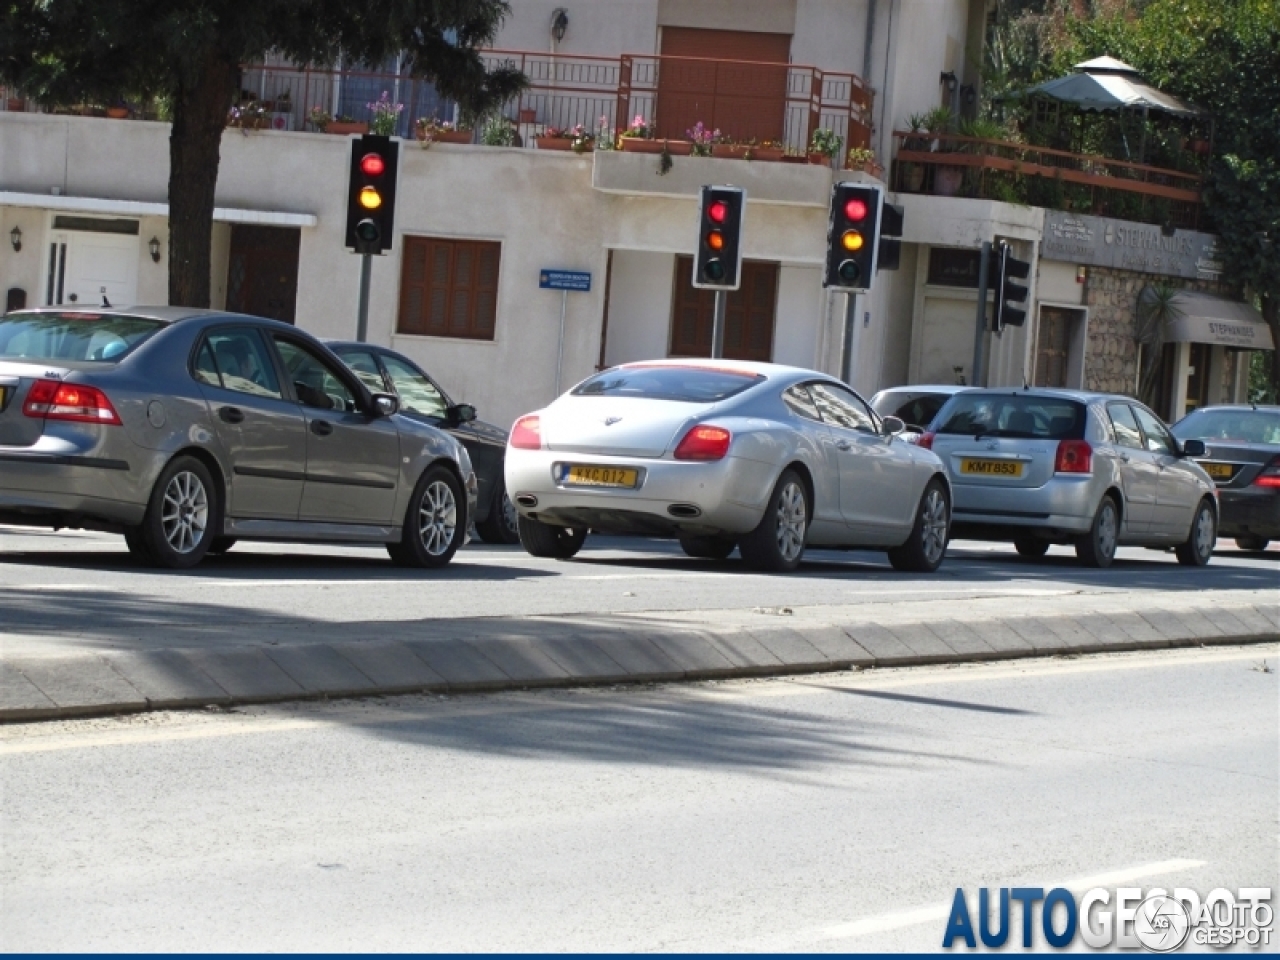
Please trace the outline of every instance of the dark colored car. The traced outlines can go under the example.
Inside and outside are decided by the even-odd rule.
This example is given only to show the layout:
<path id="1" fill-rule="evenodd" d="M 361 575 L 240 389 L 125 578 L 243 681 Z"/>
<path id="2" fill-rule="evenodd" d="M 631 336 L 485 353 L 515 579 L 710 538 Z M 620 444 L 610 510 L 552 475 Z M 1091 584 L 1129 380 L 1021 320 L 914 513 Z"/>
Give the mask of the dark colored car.
<path id="1" fill-rule="evenodd" d="M 123 533 L 131 553 L 155 565 L 185 569 L 241 540 L 385 545 L 395 563 L 437 568 L 448 563 L 464 539 L 477 494 L 476 478 L 467 451 L 453 436 L 398 412 L 398 399 L 381 389 L 372 392 L 319 341 L 289 325 L 257 317 L 175 307 L 55 308 L 14 312 L 0 318 L 0 523 L 105 530 Z"/>
<path id="2" fill-rule="evenodd" d="M 391 349 L 364 343 L 335 341 L 327 344 L 373 392 L 388 392 L 398 397 L 401 415 L 413 418 L 451 434 L 466 447 L 478 478 L 479 488 L 475 517 L 476 531 L 485 542 L 497 544 L 519 544 L 516 511 L 506 492 L 503 478 L 507 431 L 477 419 L 475 407 L 464 403 L 454 403 L 443 389 L 411 359 Z"/>
<path id="3" fill-rule="evenodd" d="M 1219 534 L 1234 538 L 1241 550 L 1264 551 L 1271 540 L 1280 538 L 1280 406 L 1223 406 L 1206 407 L 1193 411 L 1171 428 L 1178 440 L 1199 439 L 1206 444 L 1206 455 L 1199 461 L 1217 486 L 1220 508 Z"/>
<path id="4" fill-rule="evenodd" d="M 871 408 L 881 416 L 894 416 L 902 420 L 907 427 L 903 437 L 911 442 L 928 428 L 942 406 L 956 394 L 972 388 L 964 385 L 912 385 L 887 388 L 876 393 L 870 400 Z"/>

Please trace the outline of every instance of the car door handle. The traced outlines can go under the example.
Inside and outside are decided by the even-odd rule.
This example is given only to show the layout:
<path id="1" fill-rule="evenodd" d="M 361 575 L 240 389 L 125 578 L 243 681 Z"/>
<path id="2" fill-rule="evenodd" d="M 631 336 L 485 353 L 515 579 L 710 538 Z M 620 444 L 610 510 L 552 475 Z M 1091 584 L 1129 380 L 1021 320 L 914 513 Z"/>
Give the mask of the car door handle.
<path id="1" fill-rule="evenodd" d="M 244 415 L 240 409 L 229 406 L 224 406 L 218 409 L 219 418 L 228 423 L 233 424 L 243 423 Z"/>
<path id="2" fill-rule="evenodd" d="M 333 427 L 329 422 L 320 420 L 313 420 L 310 424 L 310 428 L 312 432 L 319 436 L 329 436 L 333 431 Z"/>
<path id="3" fill-rule="evenodd" d="M 848 451 L 851 449 L 851 445 L 848 441 L 844 440 L 839 440 L 836 444 L 837 449 L 841 451 Z"/>

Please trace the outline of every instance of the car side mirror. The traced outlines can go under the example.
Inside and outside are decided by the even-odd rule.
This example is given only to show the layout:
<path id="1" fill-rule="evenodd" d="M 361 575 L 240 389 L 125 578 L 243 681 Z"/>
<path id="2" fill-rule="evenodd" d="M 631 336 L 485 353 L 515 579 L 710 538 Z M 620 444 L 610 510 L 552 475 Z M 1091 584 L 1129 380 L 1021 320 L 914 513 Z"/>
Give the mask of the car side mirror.
<path id="1" fill-rule="evenodd" d="M 374 406 L 378 415 L 384 417 L 388 417 L 397 413 L 399 409 L 399 402 L 397 397 L 391 394 L 377 393 L 373 395 Z"/>
<path id="2" fill-rule="evenodd" d="M 475 420 L 477 416 L 476 408 L 470 404 L 460 403 L 448 408 L 447 413 L 450 420 L 460 424 L 470 422 Z"/>
<path id="3" fill-rule="evenodd" d="M 886 416 L 882 418 L 882 430 L 885 435 L 892 436 L 902 433 L 906 428 L 905 422 L 896 416 Z"/>
<path id="4" fill-rule="evenodd" d="M 1206 456 L 1206 447 L 1204 441 L 1200 439 L 1188 439 L 1181 442 L 1180 446 L 1182 455 L 1193 458 Z"/>

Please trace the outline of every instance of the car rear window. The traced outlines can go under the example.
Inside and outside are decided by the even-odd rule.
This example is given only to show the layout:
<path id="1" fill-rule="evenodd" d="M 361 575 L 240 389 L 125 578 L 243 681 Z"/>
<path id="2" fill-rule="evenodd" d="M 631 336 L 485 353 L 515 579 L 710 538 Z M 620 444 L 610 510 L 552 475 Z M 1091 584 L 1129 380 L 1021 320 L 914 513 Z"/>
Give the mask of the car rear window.
<path id="1" fill-rule="evenodd" d="M 674 366 L 648 366 L 637 365 L 616 368 L 603 372 L 581 384 L 571 392 L 578 396 L 596 396 L 625 397 L 699 403 L 712 403 L 731 397 L 765 380 L 763 375 L 748 372 L 708 367 Z"/>
<path id="2" fill-rule="evenodd" d="M 1084 404 L 1065 398 L 1010 394 L 959 394 L 939 413 L 936 433 L 978 436 L 998 436 L 1018 438 L 1069 439 L 1084 437 L 1086 412 Z"/>
<path id="3" fill-rule="evenodd" d="M 1197 411 L 1190 414 L 1172 428 L 1172 433 L 1179 439 L 1198 439 L 1260 444 L 1280 445 L 1280 411 L 1222 409 Z"/>
<path id="4" fill-rule="evenodd" d="M 922 394 L 921 395 L 900 394 L 886 394 L 876 398 L 872 405 L 874 411 L 882 416 L 896 416 L 909 426 L 927 427 L 950 397 L 944 394 Z"/>
<path id="5" fill-rule="evenodd" d="M 164 325 L 161 321 L 131 316 L 106 314 L 31 314 L 13 313 L 0 318 L 0 358 L 57 361 L 87 361 L 113 363 Z"/>

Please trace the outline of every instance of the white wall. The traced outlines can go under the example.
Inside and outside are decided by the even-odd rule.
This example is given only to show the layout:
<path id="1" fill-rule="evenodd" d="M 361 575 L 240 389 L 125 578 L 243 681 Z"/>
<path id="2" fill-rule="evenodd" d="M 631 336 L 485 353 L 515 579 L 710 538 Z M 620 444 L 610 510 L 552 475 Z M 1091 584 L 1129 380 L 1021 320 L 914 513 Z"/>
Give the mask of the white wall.
<path id="1" fill-rule="evenodd" d="M 774 333 L 773 362 L 803 367 L 813 367 L 818 347 L 826 299 L 821 286 L 821 268 L 817 266 L 783 264 L 779 272 L 779 283 Z"/>
<path id="2" fill-rule="evenodd" d="M 610 366 L 620 363 L 668 356 L 675 262 L 675 254 L 632 250 L 614 250 L 613 258 L 605 365 Z"/>
<path id="3" fill-rule="evenodd" d="M 556 47 L 556 52 L 567 55 L 589 55 L 615 57 L 622 53 L 657 53 L 658 0 L 589 0 L 585 2 L 569 0 L 511 0 L 511 14 L 504 23 L 494 45 L 495 49 L 552 53 L 551 17 L 554 11 L 561 8 L 566 10 L 569 22 L 564 38 Z"/>

